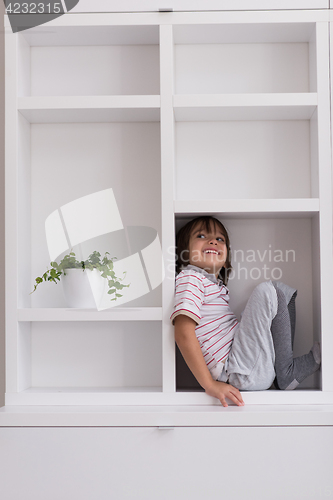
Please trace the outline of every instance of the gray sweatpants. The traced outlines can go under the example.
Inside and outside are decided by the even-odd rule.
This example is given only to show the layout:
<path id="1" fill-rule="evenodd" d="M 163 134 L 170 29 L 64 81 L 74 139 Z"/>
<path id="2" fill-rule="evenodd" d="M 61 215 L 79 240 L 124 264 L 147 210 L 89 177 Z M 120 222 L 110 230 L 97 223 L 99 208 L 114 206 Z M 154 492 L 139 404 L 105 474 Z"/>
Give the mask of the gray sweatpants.
<path id="1" fill-rule="evenodd" d="M 253 291 L 248 301 L 244 311 L 237 331 L 234 338 L 232 347 L 219 380 L 224 382 L 229 381 L 234 386 L 240 390 L 267 390 L 272 384 L 275 377 L 275 371 L 274 367 L 275 359 L 275 354 L 271 330 L 271 325 L 273 318 L 277 315 L 278 304 L 277 293 L 271 280 L 260 284 Z M 279 287 L 286 297 L 288 303 L 296 290 L 280 282 L 274 282 Z"/>

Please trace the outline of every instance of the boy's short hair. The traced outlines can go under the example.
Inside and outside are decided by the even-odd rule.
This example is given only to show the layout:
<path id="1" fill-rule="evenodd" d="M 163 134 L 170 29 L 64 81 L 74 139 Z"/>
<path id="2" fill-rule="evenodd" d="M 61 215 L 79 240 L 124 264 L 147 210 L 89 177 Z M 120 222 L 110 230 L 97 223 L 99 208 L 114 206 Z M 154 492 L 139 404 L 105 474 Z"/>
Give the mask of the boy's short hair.
<path id="1" fill-rule="evenodd" d="M 178 231 L 176 239 L 176 269 L 177 275 L 185 267 L 189 264 L 189 245 L 190 237 L 195 227 L 200 226 L 198 227 L 204 229 L 208 232 L 213 224 L 214 230 L 219 229 L 225 237 L 227 250 L 227 258 L 225 263 L 225 267 L 222 267 L 219 274 L 219 278 L 222 279 L 223 283 L 227 284 L 229 275 L 232 269 L 230 250 L 230 242 L 228 232 L 222 223 L 214 217 L 210 216 L 200 216 L 190 221 Z"/>

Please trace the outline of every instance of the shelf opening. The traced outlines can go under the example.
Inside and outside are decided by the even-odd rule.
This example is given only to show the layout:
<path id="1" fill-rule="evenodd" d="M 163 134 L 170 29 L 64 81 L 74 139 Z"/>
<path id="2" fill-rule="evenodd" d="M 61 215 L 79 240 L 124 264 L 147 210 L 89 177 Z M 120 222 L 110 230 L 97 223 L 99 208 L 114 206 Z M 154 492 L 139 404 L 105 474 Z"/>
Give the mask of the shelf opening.
<path id="1" fill-rule="evenodd" d="M 51 27 L 40 26 L 18 35 L 20 55 L 19 62 L 19 96 L 83 96 L 124 95 L 159 95 L 159 35 L 158 26 L 109 26 L 87 27 L 72 26 L 66 27 Z"/>
<path id="2" fill-rule="evenodd" d="M 162 338 L 160 321 L 116 321 L 95 323 L 78 321 L 76 322 L 35 322 L 19 324 L 19 349 L 20 361 L 18 392 L 99 392 L 150 392 L 162 386 Z"/>
<path id="3" fill-rule="evenodd" d="M 309 352 L 314 342 L 321 340 L 321 325 L 319 232 L 319 213 L 307 218 L 251 218 L 247 217 L 229 218 L 227 214 L 219 213 L 216 217 L 225 225 L 231 241 L 232 271 L 227 285 L 230 292 L 230 307 L 239 321 L 249 297 L 256 285 L 266 280 L 281 281 L 298 290 L 298 295 L 296 301 L 296 329 L 294 345 L 294 357 L 300 356 Z M 178 391 L 200 391 L 201 389 L 182 359 L 181 354 L 177 352 L 176 359 L 176 386 Z M 296 390 L 321 390 L 321 372 L 319 371 L 302 382 Z M 177 217 L 176 222 L 177 231 L 187 222 L 193 218 L 188 215 L 184 217 Z"/>
<path id="4" fill-rule="evenodd" d="M 174 27 L 175 59 L 175 94 L 231 94 L 254 93 L 289 93 L 316 92 L 316 83 L 314 77 L 316 69 L 313 54 L 313 41 L 315 33 L 315 23 L 280 24 L 274 23 L 264 24 L 178 25 Z"/>

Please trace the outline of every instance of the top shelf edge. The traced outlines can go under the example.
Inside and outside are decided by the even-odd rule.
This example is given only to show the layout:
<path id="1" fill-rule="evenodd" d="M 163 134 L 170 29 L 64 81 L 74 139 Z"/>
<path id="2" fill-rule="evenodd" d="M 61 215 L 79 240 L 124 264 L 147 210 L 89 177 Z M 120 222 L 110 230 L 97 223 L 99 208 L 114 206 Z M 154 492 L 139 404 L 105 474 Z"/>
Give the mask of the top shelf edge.
<path id="1" fill-rule="evenodd" d="M 244 24 L 256 22 L 261 24 L 266 23 L 297 23 L 324 22 L 330 20 L 331 9 L 326 6 L 314 6 L 306 8 L 274 9 L 254 9 L 249 6 L 246 10 L 235 7 L 231 10 L 229 9 L 211 9 L 191 11 L 182 10 L 169 12 L 161 12 L 150 9 L 150 11 L 126 11 L 125 9 L 121 12 L 106 12 L 105 8 L 98 10 L 98 6 L 94 5 L 94 12 L 71 11 L 47 22 L 47 27 L 53 27 L 64 26 L 68 27 L 81 26 L 85 27 L 94 26 L 108 26 L 117 25 L 121 26 L 142 25 L 199 24 L 235 23 L 240 24 Z M 4 27 L 10 27 L 9 15 L 5 14 L 4 19 Z"/>

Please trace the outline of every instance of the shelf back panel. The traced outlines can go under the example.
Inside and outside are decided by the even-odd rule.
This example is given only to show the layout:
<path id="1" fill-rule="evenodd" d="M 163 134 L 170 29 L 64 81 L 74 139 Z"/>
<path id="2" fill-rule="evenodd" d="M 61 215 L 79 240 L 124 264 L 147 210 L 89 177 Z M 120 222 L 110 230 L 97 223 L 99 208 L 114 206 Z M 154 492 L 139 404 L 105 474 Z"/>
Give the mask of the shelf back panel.
<path id="1" fill-rule="evenodd" d="M 31 332 L 31 379 L 32 387 L 140 387 L 160 386 L 162 382 L 161 375 L 162 358 L 161 349 L 161 322 L 139 322 L 134 330 L 131 325 L 124 322 L 117 322 L 92 324 L 88 322 L 65 323 L 32 323 Z"/>
<path id="2" fill-rule="evenodd" d="M 232 199 L 265 198 L 311 198 L 310 131 L 309 121 L 302 121 L 202 122 L 177 122 L 176 127 L 177 170 L 176 177 L 176 199 Z"/>

